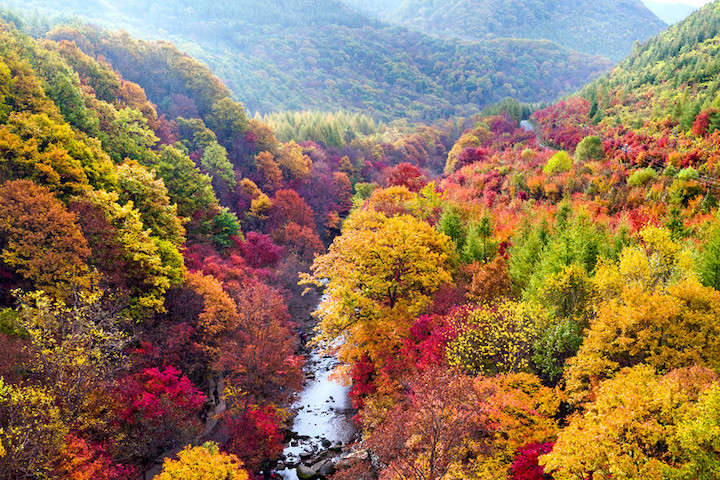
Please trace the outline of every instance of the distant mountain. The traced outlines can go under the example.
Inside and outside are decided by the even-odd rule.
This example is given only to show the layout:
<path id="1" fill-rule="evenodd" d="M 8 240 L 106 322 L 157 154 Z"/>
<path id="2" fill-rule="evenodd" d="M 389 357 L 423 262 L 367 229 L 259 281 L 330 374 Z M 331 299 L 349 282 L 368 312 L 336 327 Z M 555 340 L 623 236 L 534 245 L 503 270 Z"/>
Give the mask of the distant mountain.
<path id="1" fill-rule="evenodd" d="M 277 0 L 209 1 L 172 0 L 161 2 L 133 0 L 70 0 L 60 3 L 53 0 L 9 0 L 4 3 L 26 12 L 36 9 L 40 12 L 74 14 L 108 28 L 122 28 L 139 37 L 170 40 L 192 55 L 208 64 L 250 111 L 267 112 L 313 108 L 363 111 L 381 119 L 408 118 L 415 120 L 432 120 L 453 115 L 468 115 L 477 112 L 484 106 L 507 97 L 533 102 L 550 100 L 576 89 L 610 68 L 610 63 L 600 58 L 573 52 L 546 41 L 508 40 L 473 42 L 438 38 L 373 20 L 340 2 L 332 0 Z"/>
<path id="2" fill-rule="evenodd" d="M 643 3 L 658 17 L 666 23 L 670 25 L 674 24 L 682 20 L 698 9 L 691 5 L 680 3 L 672 3 L 674 4 L 663 3 L 651 0 L 643 0 Z"/>
<path id="3" fill-rule="evenodd" d="M 515 38 L 548 39 L 565 47 L 590 54 L 599 54 L 617 61 L 629 54 L 635 41 L 642 41 L 661 31 L 666 25 L 638 0 L 405 0 L 397 9 L 388 14 L 388 8 L 382 9 L 369 4 L 366 8 L 374 11 L 380 18 L 400 23 L 427 33 L 477 40 L 492 38 Z M 357 0 L 345 0 L 359 7 L 364 3 Z M 388 7 L 398 2 L 387 1 Z"/>
<path id="4" fill-rule="evenodd" d="M 344 3 L 351 5 L 362 11 L 384 17 L 392 13 L 401 6 L 404 0 L 343 0 Z"/>

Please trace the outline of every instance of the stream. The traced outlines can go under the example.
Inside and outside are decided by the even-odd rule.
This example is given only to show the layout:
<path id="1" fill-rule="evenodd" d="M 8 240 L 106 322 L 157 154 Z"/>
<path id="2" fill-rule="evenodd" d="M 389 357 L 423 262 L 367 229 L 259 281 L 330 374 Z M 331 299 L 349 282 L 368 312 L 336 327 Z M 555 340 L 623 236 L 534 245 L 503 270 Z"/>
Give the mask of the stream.
<path id="1" fill-rule="evenodd" d="M 338 383 L 328 378 L 339 362 L 333 356 L 323 355 L 315 349 L 309 354 L 305 368 L 306 380 L 304 388 L 298 395 L 293 405 L 293 409 L 296 413 L 293 423 L 293 439 L 284 451 L 285 459 L 278 467 L 277 473 L 285 480 L 299 480 L 298 469 L 303 469 L 302 478 L 321 478 L 321 476 L 308 474 L 309 465 L 315 464 L 317 470 L 322 462 L 329 463 L 336 460 L 342 446 L 346 445 L 356 437 L 357 429 L 351 418 L 354 413 L 349 396 L 350 387 Z"/>

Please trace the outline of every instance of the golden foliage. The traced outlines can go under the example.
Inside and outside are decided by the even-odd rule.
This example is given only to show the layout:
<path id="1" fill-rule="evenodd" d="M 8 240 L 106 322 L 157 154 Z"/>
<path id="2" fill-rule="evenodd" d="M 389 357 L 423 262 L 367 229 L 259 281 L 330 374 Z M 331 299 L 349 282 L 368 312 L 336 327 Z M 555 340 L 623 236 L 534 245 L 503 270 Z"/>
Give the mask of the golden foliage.
<path id="1" fill-rule="evenodd" d="M 428 224 L 409 215 L 388 216 L 372 209 L 355 211 L 346 221 L 342 235 L 335 239 L 327 254 L 317 257 L 312 267 L 312 275 L 305 275 L 301 283 L 309 285 L 324 285 L 326 297 L 315 314 L 320 317 L 320 341 L 330 344 L 338 340 L 345 341 L 339 348 L 342 360 L 347 361 L 358 358 L 366 352 L 374 359 L 382 352 L 391 352 L 408 333 L 413 318 L 422 312 L 431 303 L 431 294 L 440 286 L 452 280 L 449 263 L 452 248 L 450 238 L 438 232 Z"/>
<path id="2" fill-rule="evenodd" d="M 177 460 L 166 459 L 161 473 L 157 478 L 161 480 L 246 480 L 250 477 L 242 467 L 240 460 L 234 455 L 220 452 L 217 444 L 213 442 L 207 442 L 201 446 L 193 447 L 189 445 L 179 452 Z"/>

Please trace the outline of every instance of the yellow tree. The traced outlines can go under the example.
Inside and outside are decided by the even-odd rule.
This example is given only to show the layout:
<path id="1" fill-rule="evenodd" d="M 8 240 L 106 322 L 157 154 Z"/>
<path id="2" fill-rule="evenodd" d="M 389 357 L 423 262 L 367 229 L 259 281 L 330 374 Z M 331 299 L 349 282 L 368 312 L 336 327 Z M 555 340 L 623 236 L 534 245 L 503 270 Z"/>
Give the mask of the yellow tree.
<path id="1" fill-rule="evenodd" d="M 646 362 L 662 372 L 698 363 L 720 371 L 720 328 L 716 322 L 720 312 L 720 292 L 702 285 L 692 274 L 692 261 L 688 253 L 672 240 L 667 229 L 648 226 L 640 232 L 641 245 L 625 248 L 617 265 L 603 262 L 598 266 L 594 281 L 598 298 L 602 301 L 597 309 L 597 317 L 591 320 L 589 329 L 577 356 L 569 360 L 566 376 L 568 388 L 578 400 L 582 399 L 590 386 L 622 369 Z"/>
<path id="2" fill-rule="evenodd" d="M 28 478 L 45 478 L 52 467 L 53 462 L 59 454 L 68 428 L 61 415 L 60 409 L 56 406 L 53 398 L 45 389 L 35 386 L 17 386 L 6 384 L 0 376 L 0 440 L 0 478 L 5 479 Z"/>
<path id="3" fill-rule="evenodd" d="M 603 382 L 598 389 L 595 401 L 587 406 L 587 410 L 571 417 L 569 423 L 560 433 L 552 452 L 541 458 L 541 462 L 556 480 L 612 479 L 617 480 L 682 479 L 686 478 L 703 479 L 717 478 L 719 467 L 715 459 L 710 469 L 698 468 L 704 453 L 712 453 L 716 460 L 719 448 L 718 437 L 711 432 L 717 429 L 717 420 L 713 421 L 707 435 L 697 436 L 691 431 L 699 424 L 693 419 L 707 420 L 707 407 L 713 405 L 713 397 L 702 394 L 719 378 L 712 371 L 699 367 L 673 371 L 663 376 L 658 376 L 650 365 L 640 365 L 624 370 L 613 379 Z"/>
<path id="4" fill-rule="evenodd" d="M 286 179 L 291 180 L 297 178 L 306 178 L 310 173 L 312 169 L 312 161 L 307 155 L 303 154 L 302 147 L 293 141 L 290 141 L 282 146 L 277 156 L 276 160 Z"/>
<path id="5" fill-rule="evenodd" d="M 249 478 L 247 472 L 243 469 L 240 460 L 234 455 L 220 452 L 217 444 L 213 442 L 207 442 L 201 446 L 195 447 L 188 446 L 178 453 L 178 460 L 166 459 L 163 465 L 163 471 L 157 478 L 161 480 L 245 480 Z"/>
<path id="6" fill-rule="evenodd" d="M 694 277 L 694 266 L 692 257 L 689 251 L 683 249 L 681 245 L 673 240 L 669 229 L 649 226 L 644 228 L 640 231 L 640 244 L 623 248 L 618 264 L 614 264 L 607 261 L 600 261 L 597 267 L 594 281 L 598 300 L 606 300 L 620 297 L 626 288 L 637 288 L 646 291 L 657 289 L 663 290 L 669 285 L 676 283 L 681 280 Z"/>
<path id="7" fill-rule="evenodd" d="M 600 306 L 597 318 L 592 321 L 590 328 L 577 356 L 570 360 L 567 375 L 567 385 L 569 389 L 582 397 L 582 392 L 597 381 L 611 376 L 622 368 L 644 363 L 651 365 L 663 373 L 675 368 L 699 364 L 720 371 L 720 327 L 717 321 L 720 316 L 720 293 L 692 279 L 669 287 L 667 292 L 656 291 L 649 293 L 636 288 L 627 288 L 620 299 L 606 302 Z"/>
<path id="8" fill-rule="evenodd" d="M 459 335 L 448 344 L 446 352 L 449 364 L 473 375 L 481 374 L 494 375 L 500 373 L 512 373 L 529 370 L 532 353 L 532 346 L 538 335 L 540 324 L 540 312 L 525 303 L 506 301 L 490 307 L 480 307 L 457 312 L 452 320 Z"/>
<path id="9" fill-rule="evenodd" d="M 140 214 L 144 227 L 151 229 L 151 235 L 160 239 L 169 241 L 178 248 L 185 242 L 185 230 L 182 224 L 185 220 L 178 217 L 176 204 L 171 204 L 168 195 L 168 191 L 162 179 L 157 179 L 154 171 L 150 170 L 134 161 L 129 160 L 117 168 L 118 174 L 118 187 L 119 203 L 124 205 L 131 201 L 134 207 Z"/>
<path id="10" fill-rule="evenodd" d="M 101 292 L 80 293 L 72 304 L 53 299 L 40 291 L 23 294 L 18 299 L 18 321 L 28 334 L 29 340 L 28 350 L 31 360 L 29 366 L 48 387 L 54 398 L 54 404 L 58 406 L 65 419 L 91 424 L 98 420 L 94 411 L 97 391 L 116 373 L 125 366 L 123 351 L 126 347 L 129 339 L 118 327 L 118 319 L 114 313 L 106 311 L 101 304 Z"/>
<path id="11" fill-rule="evenodd" d="M 345 223 L 342 235 L 335 239 L 327 254 L 316 258 L 310 275 L 305 275 L 301 283 L 325 286 L 325 299 L 315 313 L 320 317 L 320 341 L 329 344 L 339 340 L 343 343 L 338 348 L 341 360 L 348 363 L 367 353 L 374 362 L 380 360 L 381 354 L 391 353 L 407 335 L 412 319 L 422 312 L 431 302 L 431 294 L 442 285 L 452 281 L 450 260 L 452 249 L 451 239 L 424 222 L 408 215 L 387 216 L 372 209 L 355 211 Z"/>

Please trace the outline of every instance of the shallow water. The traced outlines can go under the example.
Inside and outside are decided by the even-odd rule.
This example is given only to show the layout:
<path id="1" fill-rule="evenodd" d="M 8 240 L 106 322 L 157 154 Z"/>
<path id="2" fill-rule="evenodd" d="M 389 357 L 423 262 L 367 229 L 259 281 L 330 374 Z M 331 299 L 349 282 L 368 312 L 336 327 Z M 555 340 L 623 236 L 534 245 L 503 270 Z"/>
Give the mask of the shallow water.
<path id="1" fill-rule="evenodd" d="M 330 375 L 338 363 L 333 356 L 323 356 L 314 349 L 309 356 L 304 372 L 314 375 L 306 381 L 305 387 L 300 393 L 293 406 L 297 413 L 293 423 L 293 430 L 298 436 L 309 437 L 297 441 L 296 445 L 292 444 L 286 448 L 284 452 L 288 461 L 298 461 L 301 453 L 323 450 L 322 440 L 326 438 L 332 445 L 345 444 L 351 441 L 356 433 L 356 428 L 351 419 L 354 412 L 349 397 L 350 386 L 342 385 L 330 379 Z M 295 468 L 289 468 L 278 472 L 284 480 L 298 480 Z"/>

